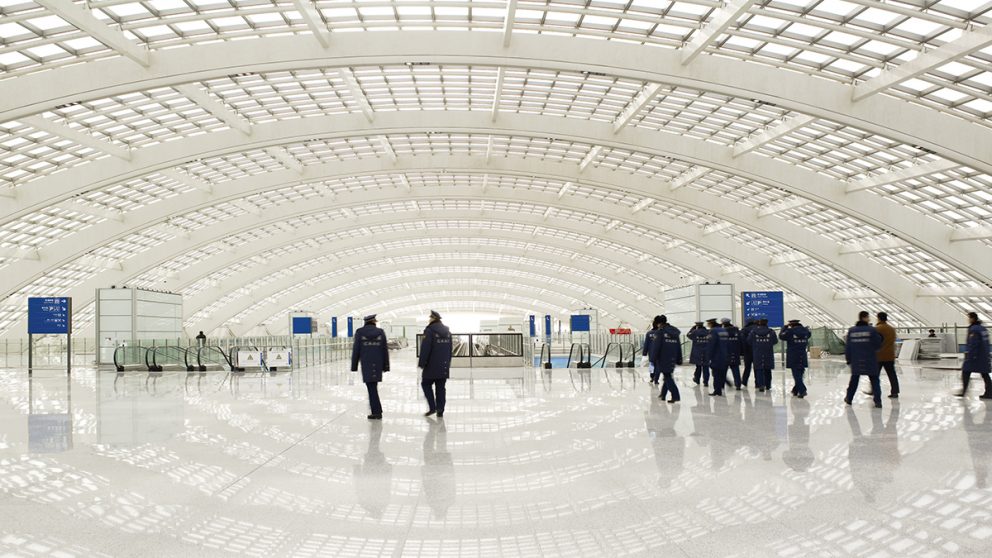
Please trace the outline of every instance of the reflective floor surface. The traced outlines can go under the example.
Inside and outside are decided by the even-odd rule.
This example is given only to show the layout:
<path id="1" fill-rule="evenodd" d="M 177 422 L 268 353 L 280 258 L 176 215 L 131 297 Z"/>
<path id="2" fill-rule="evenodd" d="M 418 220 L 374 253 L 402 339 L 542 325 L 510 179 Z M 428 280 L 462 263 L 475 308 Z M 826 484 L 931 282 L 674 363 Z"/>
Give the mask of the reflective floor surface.
<path id="1" fill-rule="evenodd" d="M 965 401 L 950 396 L 958 381 L 955 372 L 902 367 L 902 398 L 876 411 L 862 394 L 850 409 L 841 402 L 848 375 L 841 362 L 817 361 L 808 375 L 809 398 L 793 399 L 779 370 L 773 394 L 729 391 L 727 398 L 711 398 L 692 385 L 687 368 L 679 373 L 683 402 L 673 406 L 660 401 L 644 370 L 459 370 L 449 384 L 449 402 L 444 421 L 428 419 L 410 353 L 393 354 L 394 368 L 381 388 L 386 414 L 383 422 L 369 422 L 365 386 L 341 365 L 261 378 L 251 374 L 230 383 L 222 372 L 206 374 L 74 371 L 70 381 L 57 371 L 38 372 L 31 381 L 23 369 L 0 369 L 0 556 L 410 556 L 650 556 L 654 557 L 773 556 L 992 556 L 992 489 L 988 486 L 992 452 L 992 415 L 976 391 Z"/>

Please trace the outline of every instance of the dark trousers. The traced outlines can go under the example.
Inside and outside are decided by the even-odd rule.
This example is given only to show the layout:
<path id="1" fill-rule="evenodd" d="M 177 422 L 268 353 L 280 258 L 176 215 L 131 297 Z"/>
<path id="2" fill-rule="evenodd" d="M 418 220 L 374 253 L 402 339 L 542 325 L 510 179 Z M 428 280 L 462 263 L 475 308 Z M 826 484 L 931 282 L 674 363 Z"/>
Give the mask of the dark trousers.
<path id="1" fill-rule="evenodd" d="M 698 384 L 702 375 L 703 383 L 708 385 L 710 378 L 710 370 L 708 365 L 701 365 L 697 364 L 695 370 L 693 377 L 693 381 Z"/>
<path id="2" fill-rule="evenodd" d="M 445 408 L 446 396 L 446 379 L 423 379 L 421 384 L 430 410 L 443 414 Z"/>
<path id="3" fill-rule="evenodd" d="M 872 390 L 872 394 L 874 402 L 879 405 L 881 404 L 881 395 L 879 374 L 870 374 L 868 375 Z M 848 401 L 853 401 L 853 398 L 857 391 L 860 375 L 858 374 L 852 374 L 848 387 L 846 399 Z"/>
<path id="4" fill-rule="evenodd" d="M 735 388 L 740 388 L 742 384 L 742 381 L 740 373 L 740 368 L 739 364 L 732 364 L 729 368 L 732 375 Z"/>
<path id="5" fill-rule="evenodd" d="M 746 386 L 748 383 L 751 375 L 752 369 L 752 359 L 748 357 L 744 357 L 744 368 L 742 380 L 742 385 Z"/>
<path id="6" fill-rule="evenodd" d="M 666 395 L 671 394 L 671 400 L 676 401 L 680 401 L 680 393 L 676 384 L 673 378 L 673 372 L 663 372 L 663 383 L 660 395 L 660 397 L 664 399 Z"/>
<path id="7" fill-rule="evenodd" d="M 992 380 L 989 373 L 980 373 L 984 383 L 985 391 L 983 396 L 992 396 Z M 970 383 L 971 375 L 974 373 L 970 372 L 962 372 L 962 394 L 966 394 Z"/>
<path id="8" fill-rule="evenodd" d="M 879 373 L 884 369 L 890 384 L 890 395 L 899 395 L 900 391 L 899 383 L 894 364 L 894 361 L 886 361 L 882 362 L 879 362 Z"/>
<path id="9" fill-rule="evenodd" d="M 658 383 L 660 375 L 659 367 L 650 364 L 650 378 L 653 383 Z"/>
<path id="10" fill-rule="evenodd" d="M 792 393 L 796 395 L 807 395 L 807 388 L 804 382 L 804 378 L 805 368 L 801 367 L 791 368 L 794 381 L 794 387 Z"/>
<path id="11" fill-rule="evenodd" d="M 377 386 L 378 382 L 367 382 L 366 385 L 368 392 L 371 410 L 371 414 L 376 415 L 380 415 L 383 413 L 381 403 L 379 396 Z"/>
<path id="12" fill-rule="evenodd" d="M 755 367 L 754 371 L 755 377 L 755 386 L 759 389 L 766 388 L 770 389 L 771 385 L 771 369 L 762 369 Z"/>
<path id="13" fill-rule="evenodd" d="M 713 375 L 713 393 L 715 394 L 722 395 L 725 386 L 727 374 L 727 366 L 721 366 L 719 367 L 713 367 L 712 371 Z"/>

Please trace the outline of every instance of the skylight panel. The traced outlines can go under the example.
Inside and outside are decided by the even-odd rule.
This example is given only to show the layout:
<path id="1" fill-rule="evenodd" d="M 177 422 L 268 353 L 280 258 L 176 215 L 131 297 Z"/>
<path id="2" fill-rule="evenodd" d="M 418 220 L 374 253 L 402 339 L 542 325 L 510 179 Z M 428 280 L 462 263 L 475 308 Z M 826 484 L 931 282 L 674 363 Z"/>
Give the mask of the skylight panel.
<path id="1" fill-rule="evenodd" d="M 907 32 L 922 37 L 927 37 L 939 30 L 943 29 L 944 25 L 916 18 L 909 18 L 898 25 L 893 29 Z"/>

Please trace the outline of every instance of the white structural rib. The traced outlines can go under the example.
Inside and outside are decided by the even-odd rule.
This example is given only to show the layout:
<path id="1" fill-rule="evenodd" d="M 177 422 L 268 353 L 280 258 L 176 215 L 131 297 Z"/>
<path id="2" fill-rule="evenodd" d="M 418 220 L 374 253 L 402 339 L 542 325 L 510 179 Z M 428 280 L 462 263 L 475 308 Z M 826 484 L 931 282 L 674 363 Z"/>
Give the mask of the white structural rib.
<path id="1" fill-rule="evenodd" d="M 394 165 L 397 161 L 397 155 L 395 151 L 390 143 L 386 135 L 382 135 L 378 138 L 381 146 L 386 155 Z"/>
<path id="2" fill-rule="evenodd" d="M 85 132 L 70 127 L 64 124 L 37 115 L 21 119 L 22 123 L 27 124 L 37 129 L 109 155 L 125 160 L 131 160 L 131 153 L 129 149 L 97 138 Z"/>
<path id="3" fill-rule="evenodd" d="M 868 252 L 889 249 L 903 248 L 910 246 L 908 242 L 896 237 L 889 237 L 853 243 L 848 243 L 841 246 L 839 250 L 839 254 L 851 254 Z"/>
<path id="4" fill-rule="evenodd" d="M 848 184 L 846 192 L 850 193 L 885 185 L 892 184 L 899 181 L 922 177 L 935 173 L 946 171 L 961 166 L 955 162 L 943 159 L 938 160 L 885 173 L 868 177 Z"/>
<path id="5" fill-rule="evenodd" d="M 493 100 L 491 110 L 491 120 L 495 121 L 497 117 L 505 76 L 505 70 L 503 66 L 500 66 L 497 70 L 497 76 Z"/>
<path id="6" fill-rule="evenodd" d="M 212 193 L 213 189 L 211 184 L 187 174 L 174 169 L 164 169 L 159 171 L 160 174 L 190 188 L 207 193 Z"/>
<path id="7" fill-rule="evenodd" d="M 357 80 L 354 76 L 350 68 L 342 68 L 339 72 L 340 78 L 344 81 L 352 96 L 359 105 L 362 112 L 369 123 L 373 122 L 375 115 L 371 105 L 367 97 L 362 90 Z"/>
<path id="8" fill-rule="evenodd" d="M 644 198 L 632 207 L 632 213 L 636 214 L 637 213 L 647 208 L 654 203 L 655 200 L 652 198 Z"/>
<path id="9" fill-rule="evenodd" d="M 734 23 L 754 4 L 756 0 L 729 0 L 723 8 L 714 12 L 713 16 L 705 26 L 694 34 L 689 42 L 681 48 L 681 64 L 686 65 L 694 59 L 715 39 Z"/>
<path id="10" fill-rule="evenodd" d="M 246 135 L 250 135 L 252 130 L 251 124 L 221 102 L 213 98 L 204 90 L 194 84 L 183 84 L 175 87 L 176 90 L 202 108 L 225 123 L 232 128 L 238 130 Z"/>
<path id="11" fill-rule="evenodd" d="M 767 205 L 759 209 L 757 215 L 759 218 L 768 216 L 799 207 L 809 203 L 809 200 L 801 197 L 793 197 L 777 203 Z"/>
<path id="12" fill-rule="evenodd" d="M 93 38 L 122 55 L 146 67 L 150 65 L 149 52 L 127 38 L 124 34 L 109 27 L 104 23 L 97 19 L 86 9 L 68 0 L 37 0 L 35 2 L 89 35 Z"/>
<path id="13" fill-rule="evenodd" d="M 582 172 L 596 159 L 602 150 L 602 146 L 596 145 L 591 148 L 583 159 L 579 165 L 579 171 Z"/>
<path id="14" fill-rule="evenodd" d="M 632 120 L 645 107 L 655 98 L 662 87 L 660 83 L 648 83 L 641 91 L 631 102 L 618 117 L 614 123 L 614 133 L 618 132 Z"/>
<path id="15" fill-rule="evenodd" d="M 328 48 L 330 44 L 330 38 L 325 24 L 320 14 L 310 0 L 293 0 L 293 4 L 316 39 L 322 47 Z"/>
<path id="16" fill-rule="evenodd" d="M 708 173 L 711 169 L 704 167 L 698 166 L 681 174 L 672 181 L 669 190 L 674 191 L 684 187 Z"/>
<path id="17" fill-rule="evenodd" d="M 507 0 L 507 5 L 503 28 L 503 46 L 507 48 L 510 44 L 515 13 L 517 6 L 517 0 Z"/>
<path id="18" fill-rule="evenodd" d="M 815 118 L 811 116 L 799 115 L 784 120 L 750 136 L 734 145 L 733 154 L 735 158 L 753 151 L 766 144 L 779 138 L 787 135 L 813 122 Z"/>
<path id="19" fill-rule="evenodd" d="M 930 51 L 922 53 L 914 59 L 886 71 L 854 87 L 852 99 L 856 101 L 885 90 L 893 86 L 921 75 L 957 59 L 983 49 L 992 44 L 992 25 L 971 31 L 965 32 L 957 39 Z"/>
<path id="20" fill-rule="evenodd" d="M 283 148 L 281 147 L 271 147 L 264 150 L 274 158 L 287 168 L 294 171 L 298 174 L 304 174 L 304 166 L 294 157 Z"/>
<path id="21" fill-rule="evenodd" d="M 40 260 L 39 251 L 35 248 L 9 247 L 0 247 L 0 258 L 8 259 L 27 260 Z"/>
<path id="22" fill-rule="evenodd" d="M 950 237 L 951 242 L 992 239 L 992 226 L 986 225 L 974 226 L 976 227 L 954 229 Z"/>
<path id="23" fill-rule="evenodd" d="M 62 203 L 59 207 L 63 209 L 98 218 L 111 220 L 120 222 L 124 220 L 122 211 L 91 206 L 81 203 L 67 201 Z"/>

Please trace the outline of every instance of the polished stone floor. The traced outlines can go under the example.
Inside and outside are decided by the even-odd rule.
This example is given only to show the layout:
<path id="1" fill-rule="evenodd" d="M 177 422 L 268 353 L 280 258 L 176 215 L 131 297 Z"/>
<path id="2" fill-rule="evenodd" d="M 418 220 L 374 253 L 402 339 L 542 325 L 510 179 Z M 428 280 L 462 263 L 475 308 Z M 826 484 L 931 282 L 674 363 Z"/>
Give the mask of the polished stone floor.
<path id="1" fill-rule="evenodd" d="M 808 375 L 809 398 L 793 399 L 780 371 L 773 394 L 731 391 L 725 399 L 707 397 L 681 371 L 682 404 L 660 402 L 643 369 L 619 371 L 460 370 L 449 383 L 449 406 L 443 421 L 422 418 L 425 408 L 408 351 L 393 355 L 394 369 L 381 389 L 387 414 L 383 422 L 368 422 L 365 387 L 341 365 L 223 383 L 224 374 L 161 373 L 74 371 L 70 381 L 56 371 L 37 372 L 31 381 L 23 369 L 0 369 L 0 556 L 391 556 L 650 556 L 654 557 L 777 556 L 992 556 L 992 414 L 984 401 L 951 397 L 958 375 L 950 371 L 901 367 L 902 398 L 876 411 L 862 394 L 850 409 L 841 402 L 847 378 L 842 362 L 817 361 Z"/>

